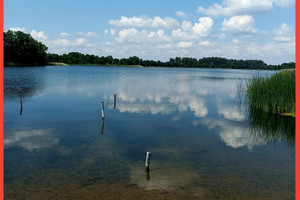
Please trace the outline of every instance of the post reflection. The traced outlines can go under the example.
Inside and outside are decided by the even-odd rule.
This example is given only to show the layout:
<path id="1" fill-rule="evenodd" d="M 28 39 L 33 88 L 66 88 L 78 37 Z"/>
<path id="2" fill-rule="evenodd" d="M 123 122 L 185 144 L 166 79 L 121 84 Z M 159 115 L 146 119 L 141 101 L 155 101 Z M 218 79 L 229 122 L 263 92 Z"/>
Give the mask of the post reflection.
<path id="1" fill-rule="evenodd" d="M 22 111 L 23 107 L 22 100 L 20 100 L 20 115 L 22 115 Z"/>
<path id="2" fill-rule="evenodd" d="M 102 118 L 101 132 L 101 135 L 103 135 L 104 131 L 104 118 Z"/>

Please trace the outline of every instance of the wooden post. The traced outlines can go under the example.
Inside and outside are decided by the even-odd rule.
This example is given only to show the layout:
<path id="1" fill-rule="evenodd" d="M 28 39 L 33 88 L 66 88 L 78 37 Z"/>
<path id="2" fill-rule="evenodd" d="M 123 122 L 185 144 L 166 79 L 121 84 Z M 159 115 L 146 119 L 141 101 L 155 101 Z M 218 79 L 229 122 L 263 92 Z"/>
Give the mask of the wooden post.
<path id="1" fill-rule="evenodd" d="M 146 176 L 146 180 L 150 180 L 150 152 L 148 152 L 146 153 L 145 168 Z"/>
<path id="2" fill-rule="evenodd" d="M 148 167 L 149 169 L 150 165 L 150 152 L 147 152 L 146 154 L 145 167 L 147 168 Z"/>
<path id="3" fill-rule="evenodd" d="M 23 110 L 22 100 L 20 100 L 20 115 L 22 115 L 22 108 Z"/>
<path id="4" fill-rule="evenodd" d="M 102 119 L 104 119 L 104 102 L 102 100 Z"/>
<path id="5" fill-rule="evenodd" d="M 114 94 L 114 110 L 116 107 L 116 94 Z"/>

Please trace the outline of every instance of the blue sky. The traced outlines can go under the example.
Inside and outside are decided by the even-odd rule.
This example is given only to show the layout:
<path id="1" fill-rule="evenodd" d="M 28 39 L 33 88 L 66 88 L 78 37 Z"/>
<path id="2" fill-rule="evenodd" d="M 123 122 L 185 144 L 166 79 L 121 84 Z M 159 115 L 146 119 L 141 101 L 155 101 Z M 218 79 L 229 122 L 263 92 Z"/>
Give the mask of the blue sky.
<path id="1" fill-rule="evenodd" d="M 50 0 L 4 0 L 4 30 L 21 30 L 30 34 L 36 39 L 41 41 L 49 47 L 48 52 L 61 54 L 75 51 L 103 56 L 111 55 L 118 58 L 128 57 L 135 55 L 141 58 L 165 61 L 172 57 L 193 57 L 197 58 L 214 56 L 238 59 L 260 59 L 269 64 L 278 64 L 295 61 L 295 5 L 293 0 L 184 0 L 154 0 L 150 1 L 138 0 L 127 1 L 117 0 L 104 0 L 100 1 L 92 0 Z"/>

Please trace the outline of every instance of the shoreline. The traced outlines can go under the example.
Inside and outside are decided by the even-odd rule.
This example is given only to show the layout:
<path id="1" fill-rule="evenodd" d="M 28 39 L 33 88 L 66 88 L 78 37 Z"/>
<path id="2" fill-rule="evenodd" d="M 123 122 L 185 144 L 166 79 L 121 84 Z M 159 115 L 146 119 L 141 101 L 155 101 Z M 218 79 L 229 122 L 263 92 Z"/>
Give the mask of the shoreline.
<path id="1" fill-rule="evenodd" d="M 291 70 L 295 70 L 293 69 L 254 69 L 236 68 L 223 68 L 199 67 L 183 67 L 177 66 L 178 67 L 159 66 L 151 66 L 133 65 L 126 65 L 108 64 L 71 64 L 56 62 L 50 62 L 45 65 L 41 66 L 42 65 L 22 65 L 18 63 L 16 64 L 8 63 L 10 64 L 5 63 L 4 67 L 38 67 L 55 66 L 59 67 L 60 66 L 83 66 L 108 67 L 125 67 L 144 68 L 170 68 L 189 69 L 214 69 L 233 70 L 253 70 L 268 71 L 272 71 Z"/>
<path id="2" fill-rule="evenodd" d="M 176 67 L 158 66 L 151 66 L 133 65 L 126 65 L 108 64 L 73 64 L 59 63 L 51 62 L 53 63 L 49 63 L 46 65 L 44 66 L 82 66 L 86 66 L 105 67 L 125 67 L 144 68 L 168 68 L 191 69 L 214 69 L 233 70 L 248 70 L 273 71 L 288 70 L 290 69 L 251 69 L 233 68 L 219 68 L 201 67 Z M 7 67 L 27 67 L 25 66 L 4 66 Z"/>

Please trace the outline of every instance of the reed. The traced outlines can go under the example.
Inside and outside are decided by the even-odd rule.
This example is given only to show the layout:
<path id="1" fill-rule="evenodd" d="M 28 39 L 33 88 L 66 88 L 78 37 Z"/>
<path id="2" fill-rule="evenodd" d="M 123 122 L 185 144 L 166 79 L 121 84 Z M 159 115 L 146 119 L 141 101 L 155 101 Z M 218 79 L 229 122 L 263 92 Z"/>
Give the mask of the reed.
<path id="1" fill-rule="evenodd" d="M 289 113 L 294 114 L 295 112 L 295 70 L 283 70 L 271 76 L 256 76 L 249 80 L 246 84 L 247 103 L 251 109 L 257 109 L 268 112 L 281 114 L 285 113 Z"/>

